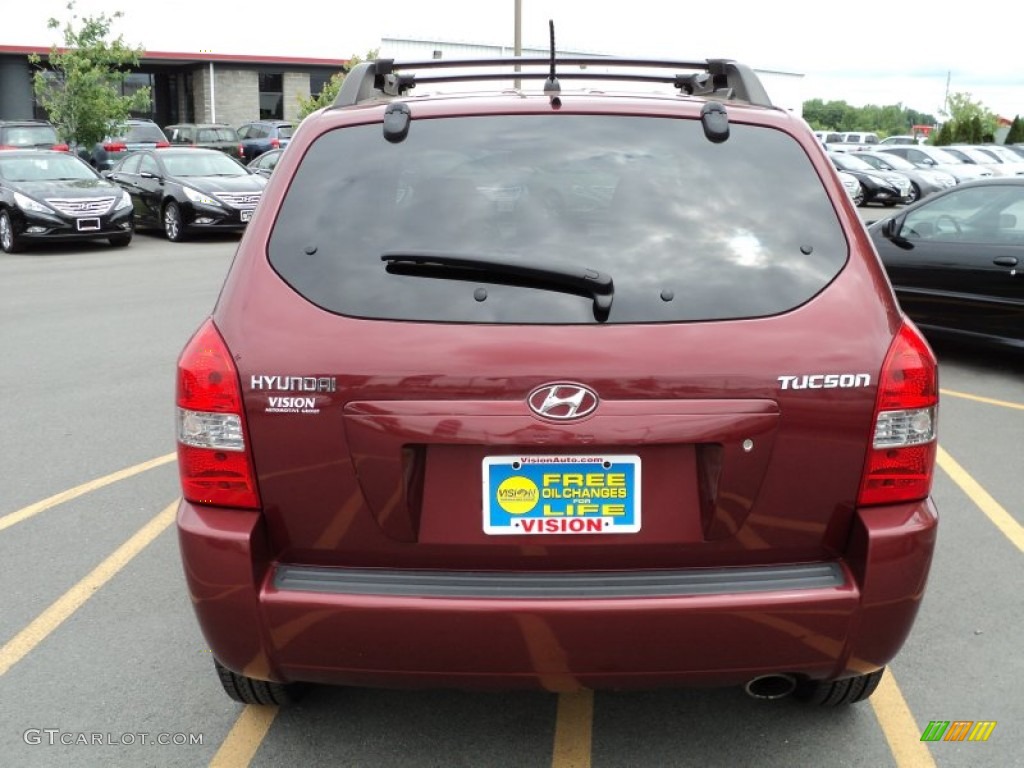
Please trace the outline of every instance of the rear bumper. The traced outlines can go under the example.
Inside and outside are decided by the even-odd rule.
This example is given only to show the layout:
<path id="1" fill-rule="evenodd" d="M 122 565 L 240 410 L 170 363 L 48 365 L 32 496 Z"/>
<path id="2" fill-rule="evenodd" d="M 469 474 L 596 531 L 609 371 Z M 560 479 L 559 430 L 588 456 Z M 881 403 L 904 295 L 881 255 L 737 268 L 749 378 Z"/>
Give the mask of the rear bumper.
<path id="1" fill-rule="evenodd" d="M 600 574 L 479 574 L 312 568 L 270 562 L 258 513 L 203 507 L 181 502 L 178 526 L 185 573 L 201 629 L 215 657 L 232 670 L 260 679 L 377 686 L 577 689 L 739 684 L 761 674 L 786 673 L 824 680 L 868 672 L 887 664 L 905 643 L 922 598 L 934 547 L 937 518 L 931 501 L 859 511 L 846 560 L 797 566 L 610 573 Z"/>

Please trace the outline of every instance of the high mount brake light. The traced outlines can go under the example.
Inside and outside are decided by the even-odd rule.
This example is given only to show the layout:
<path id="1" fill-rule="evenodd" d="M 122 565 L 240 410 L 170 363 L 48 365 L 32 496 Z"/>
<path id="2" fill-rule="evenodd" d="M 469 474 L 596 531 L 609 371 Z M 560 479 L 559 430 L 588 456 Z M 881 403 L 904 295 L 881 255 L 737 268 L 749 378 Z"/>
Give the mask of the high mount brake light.
<path id="1" fill-rule="evenodd" d="M 245 420 L 238 374 L 228 349 L 212 321 L 207 320 L 187 344 L 178 361 L 177 392 L 177 431 L 179 472 L 184 499 L 195 503 L 234 507 L 257 508 L 261 506 L 251 459 L 245 440 Z"/>
<path id="2" fill-rule="evenodd" d="M 874 430 L 863 473 L 858 502 L 862 506 L 900 503 L 924 499 L 930 492 L 937 449 L 936 424 L 938 401 L 938 375 L 935 357 L 920 332 L 910 322 L 905 322 L 890 348 L 881 372 L 875 410 Z"/>

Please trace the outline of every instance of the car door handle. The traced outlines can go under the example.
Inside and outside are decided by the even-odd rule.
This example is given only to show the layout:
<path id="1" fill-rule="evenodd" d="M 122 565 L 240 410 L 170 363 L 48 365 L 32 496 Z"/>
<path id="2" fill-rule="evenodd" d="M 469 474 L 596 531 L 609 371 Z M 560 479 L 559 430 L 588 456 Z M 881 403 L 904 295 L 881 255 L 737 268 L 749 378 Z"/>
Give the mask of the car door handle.
<path id="1" fill-rule="evenodd" d="M 1016 267 L 1018 264 L 1018 260 L 1016 257 L 1008 256 L 1002 256 L 994 259 L 993 262 L 996 266 L 1007 267 Z"/>

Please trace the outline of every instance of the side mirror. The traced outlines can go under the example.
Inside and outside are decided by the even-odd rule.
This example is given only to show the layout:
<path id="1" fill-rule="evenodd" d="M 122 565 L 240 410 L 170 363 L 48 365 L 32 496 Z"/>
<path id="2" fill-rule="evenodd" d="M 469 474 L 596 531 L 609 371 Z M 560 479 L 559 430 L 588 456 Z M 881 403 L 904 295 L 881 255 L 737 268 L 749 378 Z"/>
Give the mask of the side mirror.
<path id="1" fill-rule="evenodd" d="M 913 247 L 913 243 L 901 234 L 903 227 L 903 216 L 887 218 L 881 225 L 881 232 L 883 236 L 892 242 L 896 246 L 905 250 L 911 250 Z"/>

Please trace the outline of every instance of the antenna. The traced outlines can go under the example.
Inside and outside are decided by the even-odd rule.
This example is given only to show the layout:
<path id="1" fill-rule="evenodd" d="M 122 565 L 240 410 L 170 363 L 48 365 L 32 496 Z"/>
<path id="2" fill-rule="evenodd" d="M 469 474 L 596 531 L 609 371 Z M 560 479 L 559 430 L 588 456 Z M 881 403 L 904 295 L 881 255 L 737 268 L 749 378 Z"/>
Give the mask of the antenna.
<path id="1" fill-rule="evenodd" d="M 549 20 L 550 46 L 550 68 L 549 75 L 544 84 L 543 89 L 545 94 L 551 96 L 553 101 L 557 98 L 560 93 L 560 85 L 556 75 L 556 54 L 554 25 L 553 20 Z"/>

